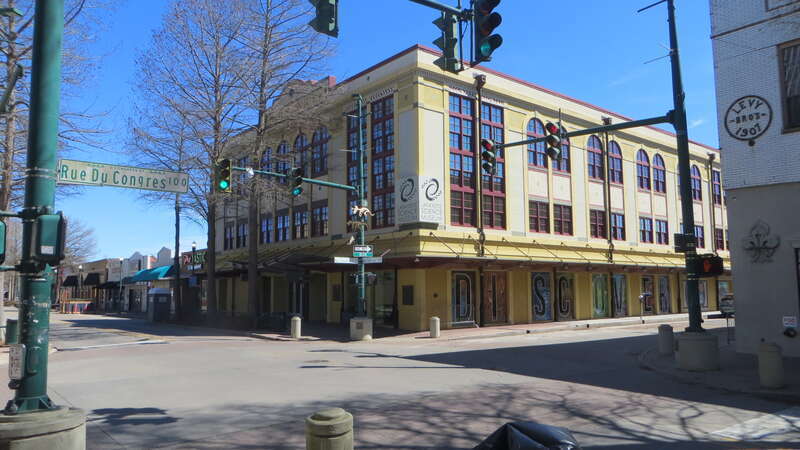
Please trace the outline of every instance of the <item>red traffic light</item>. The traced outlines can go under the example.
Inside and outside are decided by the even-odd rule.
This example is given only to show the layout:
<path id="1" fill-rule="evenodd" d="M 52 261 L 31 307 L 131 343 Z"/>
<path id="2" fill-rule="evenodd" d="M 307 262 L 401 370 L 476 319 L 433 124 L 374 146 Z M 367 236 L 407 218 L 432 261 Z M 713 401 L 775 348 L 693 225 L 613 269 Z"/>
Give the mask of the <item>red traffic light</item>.
<path id="1" fill-rule="evenodd" d="M 558 125 L 557 125 L 552 122 L 548 122 L 545 126 L 546 131 L 550 134 L 559 134 L 559 129 Z"/>
<path id="2" fill-rule="evenodd" d="M 493 153 L 495 145 L 493 141 L 488 139 L 482 139 L 481 141 L 481 145 L 482 149 Z"/>

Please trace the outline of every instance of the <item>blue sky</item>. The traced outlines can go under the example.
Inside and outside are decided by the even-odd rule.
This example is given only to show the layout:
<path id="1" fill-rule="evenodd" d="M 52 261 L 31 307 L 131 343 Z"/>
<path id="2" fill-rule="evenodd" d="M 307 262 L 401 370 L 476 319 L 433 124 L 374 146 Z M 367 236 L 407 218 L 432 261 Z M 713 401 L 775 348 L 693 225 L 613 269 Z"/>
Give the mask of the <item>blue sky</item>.
<path id="1" fill-rule="evenodd" d="M 505 40 L 486 66 L 633 118 L 642 118 L 662 115 L 671 108 L 669 59 L 665 58 L 646 64 L 650 60 L 667 55 L 668 41 L 665 4 L 641 13 L 635 11 L 655 0 L 562 0 L 555 2 L 528 0 L 502 0 L 496 11 L 504 17 L 497 31 Z M 132 0 L 122 3 L 106 16 L 105 25 L 92 51 L 104 58 L 82 102 L 108 114 L 102 120 L 102 126 L 111 131 L 106 138 L 108 152 L 92 149 L 73 154 L 71 158 L 102 162 L 122 162 L 130 103 L 135 95 L 132 86 L 136 73 L 134 62 L 137 53 L 146 50 L 151 33 L 159 24 L 169 2 L 165 0 Z M 431 46 L 439 30 L 431 23 L 439 12 L 406 0 L 340 0 L 340 35 L 336 42 L 337 54 L 330 62 L 330 73 L 342 80 L 416 43 Z M 98 245 L 98 258 L 128 256 L 136 251 L 155 254 L 162 246 L 174 246 L 174 211 L 169 207 L 156 208 L 137 200 L 137 191 L 106 187 L 81 189 L 81 195 L 57 201 L 57 208 L 74 217 L 79 217 L 95 229 Z M 677 18 L 690 138 L 712 146 L 718 145 L 708 4 L 707 0 L 676 0 Z M 182 230 L 181 248 L 187 251 L 193 240 L 205 248 L 205 230 L 185 221 Z M 457 0 L 439 0 L 455 7 Z M 561 12 L 558 18 L 551 11 Z"/>

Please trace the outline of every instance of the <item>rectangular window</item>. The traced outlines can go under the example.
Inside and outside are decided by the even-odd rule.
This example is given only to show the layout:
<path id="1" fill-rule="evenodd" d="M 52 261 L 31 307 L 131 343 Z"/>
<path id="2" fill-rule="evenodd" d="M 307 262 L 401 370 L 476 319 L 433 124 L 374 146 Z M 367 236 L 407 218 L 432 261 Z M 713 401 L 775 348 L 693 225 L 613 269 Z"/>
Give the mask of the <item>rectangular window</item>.
<path id="1" fill-rule="evenodd" d="M 593 179 L 604 180 L 603 166 L 604 168 L 602 151 L 599 149 L 595 150 L 591 148 L 587 152 L 587 164 L 588 176 Z"/>
<path id="2" fill-rule="evenodd" d="M 612 239 L 617 240 L 625 240 L 625 227 L 624 214 L 612 213 L 611 216 L 611 229 Z"/>
<path id="3" fill-rule="evenodd" d="M 346 117 L 347 133 L 347 152 L 347 182 L 349 186 L 358 187 L 359 183 L 358 152 L 357 154 L 359 136 L 357 110 L 349 112 Z M 357 196 L 356 191 L 348 191 L 347 196 L 348 207 L 346 214 L 347 232 L 356 231 L 356 227 L 350 223 L 356 220 L 352 213 L 352 206 L 357 204 Z M 366 157 L 363 168 L 365 176 L 365 195 L 368 199 L 369 184 L 368 181 L 370 173 Z M 366 135 L 368 118 L 363 120 L 360 132 L 365 146 L 369 146 L 368 136 Z M 381 110 L 380 115 L 385 111 Z M 382 145 L 386 141 L 381 141 Z"/>
<path id="4" fill-rule="evenodd" d="M 663 245 L 668 245 L 669 243 L 668 222 L 665 220 L 655 220 L 656 234 L 656 243 Z"/>
<path id="5" fill-rule="evenodd" d="M 544 202 L 529 200 L 529 228 L 531 232 L 549 233 L 549 203 Z"/>
<path id="6" fill-rule="evenodd" d="M 652 218 L 640 217 L 640 242 L 645 243 L 653 243 L 653 223 Z"/>
<path id="7" fill-rule="evenodd" d="M 725 245 L 724 233 L 722 229 L 715 229 L 715 241 L 716 249 L 719 250 L 725 250 L 726 246 Z"/>
<path id="8" fill-rule="evenodd" d="M 234 240 L 234 224 L 227 224 L 224 226 L 223 239 L 223 246 L 224 250 L 228 250 L 233 248 Z"/>
<path id="9" fill-rule="evenodd" d="M 697 226 L 697 224 L 694 228 L 694 233 L 697 239 L 697 247 L 700 248 L 705 248 L 704 227 L 701 225 Z"/>
<path id="10" fill-rule="evenodd" d="M 474 226 L 476 222 L 474 207 L 475 201 L 475 164 L 474 133 L 473 100 L 459 95 L 450 94 L 449 101 L 449 144 L 451 204 L 451 223 L 455 225 Z"/>
<path id="11" fill-rule="evenodd" d="M 276 233 L 275 242 L 289 241 L 289 229 L 290 227 L 288 211 L 284 211 L 282 212 L 278 212 L 276 220 Z"/>
<path id="12" fill-rule="evenodd" d="M 377 194 L 373 196 L 372 211 L 372 228 L 378 228 L 388 227 L 394 225 L 394 192 L 389 193 Z"/>
<path id="13" fill-rule="evenodd" d="M 503 149 L 497 149 L 495 153 L 496 160 L 494 174 L 487 173 L 481 166 L 480 170 L 482 178 L 482 205 L 484 216 L 483 223 L 485 227 L 501 229 L 505 229 L 505 188 L 504 165 L 504 153 Z M 482 139 L 489 139 L 496 143 L 504 143 L 504 112 L 502 107 L 484 103 L 481 106 L 481 114 L 480 135 Z"/>
<path id="14" fill-rule="evenodd" d="M 393 95 L 376 101 L 371 104 L 372 154 L 373 193 L 372 197 L 371 210 L 374 214 L 372 218 L 372 228 L 378 228 L 394 226 L 393 202 L 394 188 L 394 128 L 393 114 L 394 108 Z"/>
<path id="15" fill-rule="evenodd" d="M 712 188 L 713 200 L 714 204 L 722 204 L 722 199 L 721 176 L 720 171 L 712 170 Z"/>
<path id="16" fill-rule="evenodd" d="M 327 200 L 323 203 L 313 206 L 312 213 L 311 233 L 312 237 L 326 236 L 328 233 L 328 213 Z"/>
<path id="17" fill-rule="evenodd" d="M 573 234 L 572 219 L 572 209 L 570 205 L 553 205 L 553 225 L 555 234 L 571 235 Z"/>
<path id="18" fill-rule="evenodd" d="M 784 115 L 784 128 L 788 130 L 800 128 L 800 43 L 795 42 L 790 45 L 786 45 L 781 48 L 781 61 L 782 95 Z"/>
<path id="19" fill-rule="evenodd" d="M 301 239 L 309 237 L 309 232 L 308 228 L 309 224 L 309 216 L 308 212 L 305 207 L 301 207 L 294 210 L 293 213 L 294 220 L 293 223 L 293 239 Z"/>
<path id="20" fill-rule="evenodd" d="M 590 233 L 591 237 L 598 238 L 607 238 L 606 229 L 606 212 L 602 210 L 590 210 Z"/>
<path id="21" fill-rule="evenodd" d="M 235 244 L 236 248 L 246 247 L 247 243 L 247 237 L 248 227 L 247 223 L 239 223 L 236 227 L 236 237 Z"/>
<path id="22" fill-rule="evenodd" d="M 273 226 L 273 220 L 271 216 L 262 216 L 260 223 L 260 232 L 259 241 L 261 244 L 272 243 Z"/>

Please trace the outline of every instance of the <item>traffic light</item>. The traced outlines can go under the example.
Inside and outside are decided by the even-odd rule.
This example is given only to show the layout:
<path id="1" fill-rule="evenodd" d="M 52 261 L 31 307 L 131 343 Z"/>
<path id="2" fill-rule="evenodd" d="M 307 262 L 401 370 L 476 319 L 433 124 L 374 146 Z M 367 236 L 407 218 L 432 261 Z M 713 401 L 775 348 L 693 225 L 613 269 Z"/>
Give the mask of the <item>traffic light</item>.
<path id="1" fill-rule="evenodd" d="M 222 159 L 218 161 L 216 168 L 215 190 L 218 192 L 231 192 L 232 188 L 231 177 L 231 159 Z"/>
<path id="2" fill-rule="evenodd" d="M 299 196 L 303 191 L 302 185 L 303 181 L 304 173 L 304 168 L 296 167 L 291 169 L 289 174 L 290 180 L 290 191 L 293 196 Z"/>
<path id="3" fill-rule="evenodd" d="M 724 267 L 722 258 L 714 254 L 704 254 L 702 255 L 698 255 L 696 261 L 696 271 L 701 278 L 708 277 L 713 277 L 721 275 L 724 273 Z"/>
<path id="4" fill-rule="evenodd" d="M 338 37 L 338 0 L 308 0 L 316 9 L 316 17 L 310 21 L 309 24 L 315 31 L 334 37 Z"/>
<path id="5" fill-rule="evenodd" d="M 474 10 L 473 38 L 474 52 L 474 60 L 473 64 L 491 60 L 491 55 L 502 43 L 502 37 L 498 34 L 492 34 L 493 30 L 502 23 L 502 18 L 500 14 L 491 11 L 500 3 L 500 0 L 476 0 Z"/>
<path id="6" fill-rule="evenodd" d="M 442 50 L 442 56 L 433 62 L 443 70 L 458 74 L 463 68 L 461 62 L 458 43 L 459 35 L 459 21 L 455 14 L 451 13 L 442 12 L 442 16 L 432 22 L 442 31 L 442 35 L 433 42 L 433 43 Z"/>
<path id="7" fill-rule="evenodd" d="M 488 139 L 481 139 L 481 158 L 484 162 L 482 163 L 482 167 L 487 173 L 493 174 L 495 169 L 496 161 L 495 145 L 494 142 Z"/>
<path id="8" fill-rule="evenodd" d="M 545 128 L 547 135 L 545 139 L 546 147 L 546 152 L 549 157 L 554 160 L 560 159 L 561 155 L 562 136 L 561 135 L 561 127 L 549 121 L 545 126 Z"/>

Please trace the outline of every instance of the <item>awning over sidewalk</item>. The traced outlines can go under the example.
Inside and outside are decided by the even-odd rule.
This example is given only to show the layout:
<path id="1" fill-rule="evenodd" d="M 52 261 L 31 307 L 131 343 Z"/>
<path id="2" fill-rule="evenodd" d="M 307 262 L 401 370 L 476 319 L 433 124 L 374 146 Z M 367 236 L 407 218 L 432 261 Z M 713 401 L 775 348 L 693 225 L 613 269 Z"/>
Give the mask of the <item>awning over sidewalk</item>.
<path id="1" fill-rule="evenodd" d="M 107 289 L 105 290 L 112 289 L 117 289 L 119 286 L 119 282 L 115 281 L 111 281 L 100 284 L 98 287 L 100 289 Z"/>
<path id="2" fill-rule="evenodd" d="M 61 287 L 73 287 L 78 285 L 78 277 L 75 275 L 70 275 L 65 278 L 61 285 Z"/>
<path id="3" fill-rule="evenodd" d="M 123 279 L 123 284 L 151 281 L 172 277 L 174 276 L 174 272 L 173 265 L 166 265 L 150 269 L 144 269 L 138 272 L 129 279 Z"/>
<path id="4" fill-rule="evenodd" d="M 100 279 L 100 274 L 96 272 L 92 272 L 92 273 L 87 274 L 83 282 L 84 287 L 85 286 L 96 286 L 101 284 Z"/>

